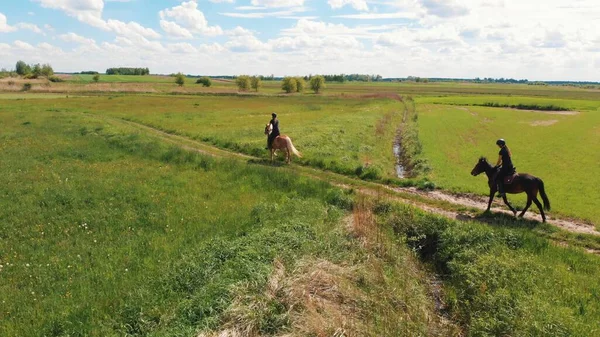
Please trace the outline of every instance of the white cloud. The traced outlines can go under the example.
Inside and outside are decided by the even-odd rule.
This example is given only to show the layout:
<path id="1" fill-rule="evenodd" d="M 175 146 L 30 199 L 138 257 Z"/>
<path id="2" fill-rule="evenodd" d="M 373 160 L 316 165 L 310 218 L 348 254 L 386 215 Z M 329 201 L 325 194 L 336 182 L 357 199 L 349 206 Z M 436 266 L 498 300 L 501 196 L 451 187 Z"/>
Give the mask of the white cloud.
<path id="1" fill-rule="evenodd" d="M 249 30 L 239 26 L 236 26 L 235 28 L 226 32 L 226 35 L 235 36 L 248 36 L 253 35 L 253 32 Z"/>
<path id="2" fill-rule="evenodd" d="M 32 0 L 40 3 L 42 7 L 56 9 L 64 11 L 68 15 L 74 17 L 78 20 L 89 25 L 106 31 L 110 31 L 118 35 L 131 37 L 138 35 L 147 38 L 151 38 L 155 39 L 160 38 L 160 35 L 152 29 L 143 27 L 138 23 L 133 21 L 126 23 L 118 20 L 110 19 L 106 21 L 102 19 L 102 15 L 104 4 L 104 0 Z"/>
<path id="3" fill-rule="evenodd" d="M 44 57 L 45 57 L 52 54 L 57 55 L 65 54 L 64 53 L 64 52 L 61 48 L 57 47 L 45 42 L 44 42 L 37 45 L 37 49 L 44 52 Z"/>
<path id="4" fill-rule="evenodd" d="M 186 29 L 191 32 L 211 36 L 224 34 L 222 30 L 219 26 L 209 26 L 204 14 L 198 9 L 198 4 L 194 1 L 189 1 L 187 2 L 182 2 L 181 5 L 160 11 L 159 15 L 162 21 L 168 22 L 167 19 L 171 19 L 179 26 Z M 170 28 L 175 27 L 171 25 Z"/>
<path id="5" fill-rule="evenodd" d="M 304 2 L 304 0 L 252 0 L 251 3 L 254 6 L 262 6 L 271 8 L 272 7 L 290 7 L 303 6 Z"/>
<path id="6" fill-rule="evenodd" d="M 267 12 L 244 12 L 242 13 L 238 12 L 234 12 L 218 13 L 221 15 L 230 17 L 241 18 L 249 18 L 256 19 L 272 17 L 282 18 L 297 19 L 294 15 L 300 13 L 307 11 L 307 8 L 303 7 L 293 7 L 282 10 Z"/>
<path id="7" fill-rule="evenodd" d="M 136 22 L 131 22 L 127 23 L 117 20 L 110 19 L 106 21 L 106 26 L 108 30 L 112 31 L 118 35 L 127 36 L 136 36 L 138 35 L 147 38 L 157 39 L 161 37 L 157 32 L 150 28 L 146 28 L 142 26 Z"/>
<path id="8" fill-rule="evenodd" d="M 15 26 L 20 29 L 25 29 L 30 30 L 38 34 L 42 34 L 45 35 L 45 34 L 37 25 L 28 23 L 19 23 Z"/>
<path id="9" fill-rule="evenodd" d="M 7 19 L 5 15 L 1 13 L 0 14 L 0 33 L 12 32 L 17 30 L 17 28 L 15 27 L 9 26 L 7 23 Z"/>
<path id="10" fill-rule="evenodd" d="M 42 7 L 62 10 L 69 15 L 77 18 L 81 21 L 85 21 L 86 18 L 94 17 L 100 19 L 101 17 L 104 6 L 103 0 L 34 0 L 32 1 L 40 3 Z"/>
<path id="11" fill-rule="evenodd" d="M 365 13 L 355 14 L 337 15 L 332 17 L 341 18 L 353 19 L 368 20 L 394 19 L 416 19 L 416 14 L 409 12 L 395 12 L 393 13 Z"/>
<path id="12" fill-rule="evenodd" d="M 236 1 L 234 0 L 209 0 L 210 2 L 215 3 L 233 3 Z"/>
<path id="13" fill-rule="evenodd" d="M 467 15 L 469 12 L 468 8 L 459 4 L 455 3 L 451 0 L 420 0 L 422 5 L 426 9 L 428 14 L 434 15 L 436 16 L 446 18 Z"/>
<path id="14" fill-rule="evenodd" d="M 542 39 L 536 39 L 532 42 L 534 46 L 545 48 L 561 48 L 566 46 L 567 43 L 562 32 L 558 30 L 553 30 L 551 31 L 546 31 Z"/>
<path id="15" fill-rule="evenodd" d="M 35 50 L 35 48 L 30 44 L 29 43 L 18 40 L 17 40 L 13 43 L 16 48 L 27 51 Z"/>
<path id="16" fill-rule="evenodd" d="M 161 27 L 169 36 L 177 38 L 185 38 L 189 39 L 193 38 L 193 36 L 190 31 L 180 26 L 174 22 L 164 20 L 160 20 L 160 25 Z"/>
<path id="17" fill-rule="evenodd" d="M 174 44 L 169 44 L 167 45 L 168 49 L 172 52 L 183 53 L 192 54 L 197 53 L 197 49 L 192 46 L 191 44 L 187 43 L 172 43 Z"/>
<path id="18" fill-rule="evenodd" d="M 134 50 L 143 49 L 154 52 L 162 52 L 166 51 L 165 47 L 160 42 L 156 41 L 151 41 L 141 36 L 129 37 L 118 36 L 114 39 L 116 44 L 124 47 L 130 47 L 134 49 Z"/>
<path id="19" fill-rule="evenodd" d="M 205 44 L 201 45 L 197 48 L 200 52 L 212 54 L 219 53 L 226 51 L 225 47 L 218 43 L 215 43 L 211 44 Z"/>
<path id="20" fill-rule="evenodd" d="M 368 6 L 366 1 L 364 0 L 328 0 L 328 3 L 332 9 L 338 9 L 348 5 L 352 6 L 355 9 L 361 11 L 368 11 Z"/>
<path id="21" fill-rule="evenodd" d="M 252 35 L 250 36 L 240 36 L 234 37 L 224 44 L 224 47 L 232 51 L 237 52 L 249 52 L 270 51 L 271 47 L 270 45 L 261 41 L 257 38 Z"/>
<path id="22" fill-rule="evenodd" d="M 95 40 L 88 38 L 86 38 L 75 33 L 71 32 L 67 34 L 65 34 L 59 35 L 59 38 L 64 41 L 76 43 L 84 45 L 94 45 L 96 44 Z"/>

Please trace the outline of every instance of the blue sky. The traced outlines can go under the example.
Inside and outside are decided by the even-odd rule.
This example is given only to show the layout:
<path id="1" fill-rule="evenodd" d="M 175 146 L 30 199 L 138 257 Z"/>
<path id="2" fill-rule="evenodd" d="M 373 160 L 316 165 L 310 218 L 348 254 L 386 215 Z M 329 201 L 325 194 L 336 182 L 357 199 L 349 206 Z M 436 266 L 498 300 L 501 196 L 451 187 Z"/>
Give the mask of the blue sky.
<path id="1" fill-rule="evenodd" d="M 17 60 L 33 63 L 50 63 L 58 71 L 104 70 L 116 66 L 148 67 L 154 73 L 184 72 L 189 74 L 224 75 L 247 74 L 303 75 L 311 73 L 359 73 L 380 74 L 385 77 L 500 77 L 536 80 L 575 80 L 600 81 L 600 28 L 600 8 L 597 0 L 406 0 L 162 0 L 0 0 L 0 67 L 12 69 Z"/>

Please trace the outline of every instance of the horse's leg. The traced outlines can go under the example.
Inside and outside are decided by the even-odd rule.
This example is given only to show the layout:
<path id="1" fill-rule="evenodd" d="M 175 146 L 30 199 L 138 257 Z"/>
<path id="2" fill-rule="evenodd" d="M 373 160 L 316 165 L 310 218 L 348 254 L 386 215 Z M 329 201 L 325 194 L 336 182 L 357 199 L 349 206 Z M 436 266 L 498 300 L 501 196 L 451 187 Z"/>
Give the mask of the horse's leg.
<path id="1" fill-rule="evenodd" d="M 503 200 L 504 202 L 509 208 L 513 213 L 514 216 L 518 215 L 517 214 L 517 212 L 512 206 L 509 202 L 506 196 L 506 193 L 504 193 L 503 196 Z"/>
<path id="2" fill-rule="evenodd" d="M 545 213 L 544 213 L 542 205 L 537 198 L 537 196 L 534 196 L 533 201 L 536 205 L 540 211 L 544 224 L 546 221 Z"/>
<path id="3" fill-rule="evenodd" d="M 532 201 L 532 196 L 531 196 L 528 194 L 527 202 L 525 207 L 520 214 L 519 217 L 523 217 L 526 212 L 531 205 Z"/>
<path id="4" fill-rule="evenodd" d="M 491 207 L 492 202 L 496 191 L 494 188 L 490 188 L 490 195 L 486 212 L 489 212 Z"/>
<path id="5" fill-rule="evenodd" d="M 275 151 L 272 147 L 271 149 L 271 153 L 270 151 L 271 157 L 271 164 L 273 161 L 274 151 Z"/>

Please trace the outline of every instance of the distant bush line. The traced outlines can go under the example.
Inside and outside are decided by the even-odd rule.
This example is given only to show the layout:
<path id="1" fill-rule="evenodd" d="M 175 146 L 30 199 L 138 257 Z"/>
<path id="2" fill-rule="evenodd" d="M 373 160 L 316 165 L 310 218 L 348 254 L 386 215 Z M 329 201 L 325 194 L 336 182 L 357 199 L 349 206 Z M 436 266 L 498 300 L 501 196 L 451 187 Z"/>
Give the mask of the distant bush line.
<path id="1" fill-rule="evenodd" d="M 487 102 L 483 104 L 472 104 L 478 106 L 495 107 L 510 108 L 524 110 L 530 110 L 551 111 L 570 111 L 570 109 L 564 107 L 553 105 L 549 105 L 527 104 L 503 104 L 495 102 Z"/>
<path id="2" fill-rule="evenodd" d="M 106 74 L 109 75 L 149 75 L 150 73 L 148 68 L 130 68 L 122 67 L 120 68 L 109 68 L 106 70 Z"/>

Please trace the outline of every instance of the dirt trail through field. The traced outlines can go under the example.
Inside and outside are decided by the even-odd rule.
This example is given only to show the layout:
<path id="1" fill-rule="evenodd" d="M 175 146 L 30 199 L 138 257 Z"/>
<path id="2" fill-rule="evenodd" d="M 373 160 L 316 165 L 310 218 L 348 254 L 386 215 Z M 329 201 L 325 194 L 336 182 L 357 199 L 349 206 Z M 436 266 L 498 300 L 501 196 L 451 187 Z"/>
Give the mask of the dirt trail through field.
<path id="1" fill-rule="evenodd" d="M 432 191 L 421 191 L 414 188 L 408 188 L 394 187 L 378 183 L 362 181 L 338 174 L 304 166 L 292 165 L 286 167 L 300 174 L 325 181 L 346 189 L 353 189 L 371 196 L 383 196 L 382 190 L 393 193 L 386 193 L 385 197 L 412 205 L 428 212 L 463 221 L 473 221 L 486 222 L 486 220 L 479 217 L 469 210 L 458 211 L 437 206 L 440 202 L 472 209 L 486 210 L 488 198 L 469 194 L 456 195 L 438 190 Z M 236 158 L 244 160 L 252 160 L 259 163 L 265 161 L 260 158 L 221 149 L 183 136 L 171 134 L 155 128 L 134 121 L 118 120 L 146 132 L 155 134 L 164 140 L 187 150 L 222 158 Z M 591 224 L 576 220 L 554 218 L 547 215 L 547 222 L 569 232 L 596 235 L 600 236 L 600 232 Z M 513 215 L 504 205 L 495 201 L 492 208 L 492 212 Z M 540 215 L 529 210 L 524 219 L 540 221 Z M 414 196 L 418 198 L 409 197 Z"/>

